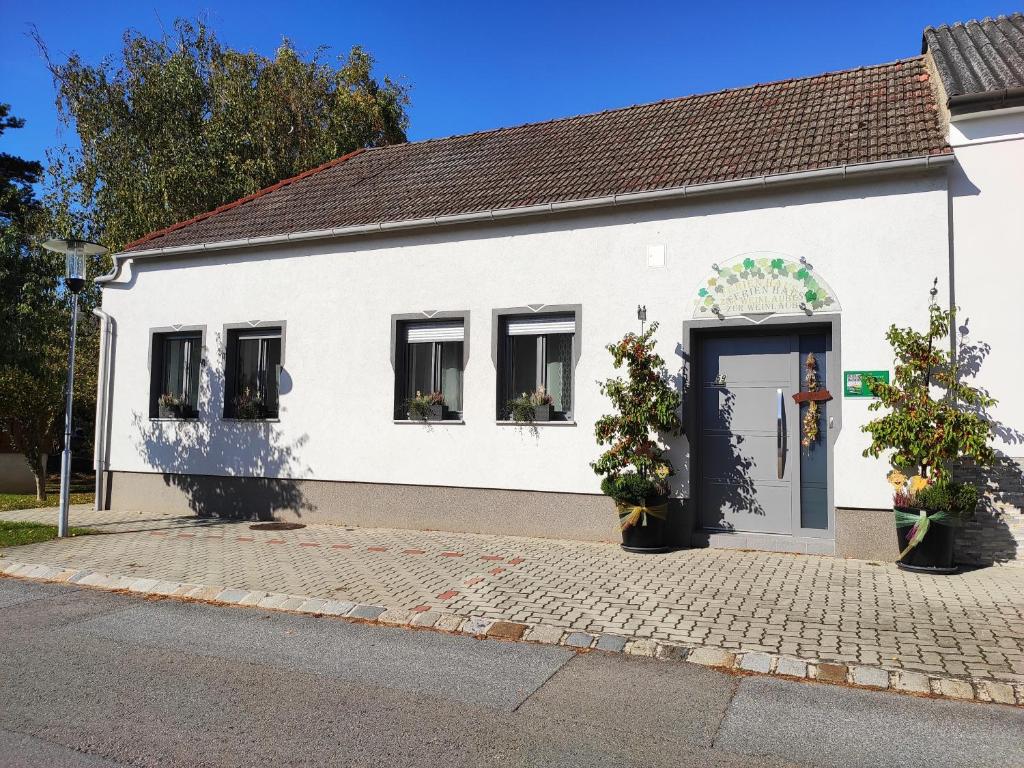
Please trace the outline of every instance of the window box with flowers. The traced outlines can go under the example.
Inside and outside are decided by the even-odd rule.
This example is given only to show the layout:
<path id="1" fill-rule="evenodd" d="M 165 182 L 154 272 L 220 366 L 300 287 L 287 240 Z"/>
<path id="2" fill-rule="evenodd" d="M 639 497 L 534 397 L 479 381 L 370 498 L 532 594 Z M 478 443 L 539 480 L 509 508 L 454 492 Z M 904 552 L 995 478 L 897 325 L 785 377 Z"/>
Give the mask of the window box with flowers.
<path id="1" fill-rule="evenodd" d="M 417 391 L 414 396 L 409 398 L 406 402 L 407 415 L 409 420 L 426 422 L 446 420 L 448 409 L 443 392 L 438 391 L 426 393 Z"/>
<path id="2" fill-rule="evenodd" d="M 169 393 L 163 393 L 158 400 L 158 417 L 162 419 L 183 419 L 192 416 L 191 409 L 184 396 Z"/>
<path id="3" fill-rule="evenodd" d="M 518 397 L 514 398 L 507 403 L 507 413 L 509 420 L 519 423 L 548 422 L 552 420 L 554 408 L 554 397 L 545 391 L 545 387 L 541 386 L 531 392 L 524 392 Z"/>
<path id="4" fill-rule="evenodd" d="M 268 410 L 264 401 L 255 391 L 247 387 L 233 399 L 233 414 L 235 419 L 242 420 L 259 420 L 268 418 Z"/>

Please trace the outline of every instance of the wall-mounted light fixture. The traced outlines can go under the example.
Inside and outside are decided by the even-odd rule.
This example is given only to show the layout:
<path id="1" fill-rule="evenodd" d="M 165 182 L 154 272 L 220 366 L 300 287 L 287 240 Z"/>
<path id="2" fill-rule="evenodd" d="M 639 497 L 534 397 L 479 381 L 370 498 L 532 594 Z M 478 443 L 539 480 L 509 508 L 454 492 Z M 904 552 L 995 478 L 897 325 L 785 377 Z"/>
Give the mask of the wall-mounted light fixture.
<path id="1" fill-rule="evenodd" d="M 641 324 L 641 336 L 644 331 L 644 325 L 646 321 L 647 317 L 647 313 L 646 306 L 638 304 L 637 311 L 637 317 Z"/>

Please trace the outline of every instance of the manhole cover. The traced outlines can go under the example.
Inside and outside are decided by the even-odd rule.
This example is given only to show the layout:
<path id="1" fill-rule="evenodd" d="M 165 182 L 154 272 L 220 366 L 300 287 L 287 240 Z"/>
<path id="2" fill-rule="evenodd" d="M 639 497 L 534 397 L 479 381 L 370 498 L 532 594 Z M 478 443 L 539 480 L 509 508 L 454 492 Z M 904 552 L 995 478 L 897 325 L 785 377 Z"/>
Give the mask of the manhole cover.
<path id="1" fill-rule="evenodd" d="M 266 530 L 271 531 L 292 530 L 301 529 L 306 527 L 304 524 L 288 522 L 268 522 L 266 523 L 258 523 L 248 526 L 252 530 Z"/>

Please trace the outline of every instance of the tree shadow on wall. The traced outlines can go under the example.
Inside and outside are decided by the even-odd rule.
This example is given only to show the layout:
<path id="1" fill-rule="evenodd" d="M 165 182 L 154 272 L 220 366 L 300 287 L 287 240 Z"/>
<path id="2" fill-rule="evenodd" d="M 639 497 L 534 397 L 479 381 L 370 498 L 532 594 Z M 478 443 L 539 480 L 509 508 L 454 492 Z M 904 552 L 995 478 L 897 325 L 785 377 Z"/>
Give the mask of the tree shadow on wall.
<path id="1" fill-rule="evenodd" d="M 309 472 L 300 462 L 300 451 L 309 439 L 305 434 L 291 442 L 285 441 L 277 424 L 271 421 L 227 420 L 223 418 L 225 385 L 223 374 L 207 365 L 204 358 L 201 367 L 198 419 L 183 421 L 154 421 L 136 412 L 132 414 L 136 447 L 148 465 L 160 472 L 166 485 L 177 488 L 186 496 L 189 507 L 198 517 L 237 520 L 270 520 L 282 512 L 299 516 L 313 508 L 304 495 L 299 481 Z M 287 391 L 282 371 L 282 393 Z M 223 349 L 219 349 L 217 359 L 223 359 Z"/>
<path id="2" fill-rule="evenodd" d="M 1019 463 L 1004 451 L 996 448 L 996 458 L 991 467 L 980 467 L 970 462 L 964 462 L 954 472 L 956 480 L 974 483 L 979 489 L 981 497 L 974 519 L 967 522 L 957 539 L 957 560 L 978 565 L 988 565 L 1016 560 L 1021 544 L 1011 531 L 1008 517 L 1024 517 L 1024 471 Z M 958 341 L 956 360 L 960 378 L 976 378 L 991 350 L 991 346 L 983 341 L 971 342 L 968 318 L 958 329 Z M 991 434 L 1006 445 L 1024 445 L 1024 433 L 999 421 L 985 408 L 971 409 L 989 423 Z M 986 389 L 978 387 L 985 395 L 995 396 Z"/>
<path id="3" fill-rule="evenodd" d="M 713 393 L 718 392 L 717 411 L 706 410 L 703 414 L 705 421 L 701 436 L 700 456 L 702 479 L 698 495 L 703 526 L 728 531 L 735 530 L 735 525 L 726 519 L 726 512 L 766 516 L 766 511 L 760 503 L 752 474 L 757 466 L 756 461 L 744 450 L 746 437 L 732 432 L 736 395 L 726 387 L 716 386 L 700 393 L 700 397 L 710 405 Z M 698 402 L 698 408 L 704 407 L 703 402 Z"/>

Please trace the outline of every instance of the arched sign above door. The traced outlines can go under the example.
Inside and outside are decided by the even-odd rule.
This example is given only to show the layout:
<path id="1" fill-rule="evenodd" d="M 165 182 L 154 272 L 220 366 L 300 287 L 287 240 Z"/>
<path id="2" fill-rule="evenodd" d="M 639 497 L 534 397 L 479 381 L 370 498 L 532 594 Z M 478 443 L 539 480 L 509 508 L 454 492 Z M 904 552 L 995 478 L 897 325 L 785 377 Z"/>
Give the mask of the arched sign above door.
<path id="1" fill-rule="evenodd" d="M 723 318 L 740 316 L 811 315 L 817 312 L 839 312 L 840 307 L 833 291 L 806 259 L 794 260 L 782 254 L 771 252 L 755 252 L 741 255 L 712 267 L 713 271 L 701 284 L 697 292 L 693 315 L 695 319 Z"/>

